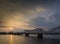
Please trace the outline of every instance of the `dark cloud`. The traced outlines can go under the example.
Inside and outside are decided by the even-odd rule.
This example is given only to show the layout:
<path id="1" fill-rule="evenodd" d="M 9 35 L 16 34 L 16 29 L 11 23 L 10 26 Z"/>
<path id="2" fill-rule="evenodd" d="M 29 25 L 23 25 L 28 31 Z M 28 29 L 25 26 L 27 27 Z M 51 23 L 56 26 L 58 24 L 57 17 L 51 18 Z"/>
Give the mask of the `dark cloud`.
<path id="1" fill-rule="evenodd" d="M 31 18 L 31 22 L 29 22 L 31 26 L 40 27 L 46 27 L 51 28 L 56 26 L 60 26 L 60 13 L 59 12 L 54 14 L 50 16 L 49 17 L 49 21 L 46 21 L 47 19 L 43 17 L 39 17 L 32 19 Z"/>
<path id="2" fill-rule="evenodd" d="M 32 26 L 39 27 L 50 27 L 52 24 L 53 23 L 47 22 L 46 23 L 46 19 L 42 17 L 36 17 L 38 18 L 31 19 L 30 25 Z"/>
<path id="3" fill-rule="evenodd" d="M 54 15 L 50 16 L 50 21 L 52 21 L 56 24 L 60 25 L 60 12 L 55 13 Z"/>
<path id="4" fill-rule="evenodd" d="M 37 18 L 31 19 L 31 23 L 30 21 L 31 25 L 38 27 L 43 26 L 45 22 L 45 18 L 39 17 Z"/>

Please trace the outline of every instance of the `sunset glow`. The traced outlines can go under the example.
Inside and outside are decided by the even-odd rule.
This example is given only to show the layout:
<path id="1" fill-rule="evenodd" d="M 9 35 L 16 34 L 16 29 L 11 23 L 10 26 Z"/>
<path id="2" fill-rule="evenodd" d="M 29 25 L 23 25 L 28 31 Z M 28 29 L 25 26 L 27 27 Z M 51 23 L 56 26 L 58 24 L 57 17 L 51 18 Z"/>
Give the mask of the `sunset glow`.
<path id="1" fill-rule="evenodd" d="M 4 2 L 6 1 L 3 2 L 2 0 L 3 3 L 1 3 L 0 7 L 1 5 L 0 12 L 0 21 L 2 21 L 2 23 L 0 23 L 0 25 L 7 26 L 11 26 L 11 27 L 4 30 L 13 30 L 16 28 L 17 30 L 18 28 L 21 29 L 30 29 L 30 27 L 33 28 L 40 27 L 47 28 L 47 29 L 52 27 L 53 26 L 59 26 L 60 24 L 60 14 L 59 16 L 60 12 L 58 12 L 60 8 L 59 7 L 60 2 L 58 2 L 58 3 L 54 1 L 54 2 L 49 1 L 51 2 L 48 1 L 48 4 L 46 0 L 45 2 L 43 1 L 39 1 L 39 2 L 36 0 L 36 3 L 35 1 L 31 1 L 33 2 L 32 4 L 30 1 L 26 1 L 26 3 L 23 2 L 25 1 L 20 1 L 18 2 L 17 0 L 13 1 L 12 2 L 8 0 L 9 1 Z M 1 1 L 0 0 L 0 2 L 1 2 Z M 16 2 L 16 3 L 15 4 L 15 2 Z M 51 4 L 50 5 L 50 3 L 51 3 Z M 14 29 L 12 29 L 12 28 L 13 28 Z"/>
<path id="2" fill-rule="evenodd" d="M 34 28 L 34 25 L 33 27 L 29 25 L 31 24 L 27 23 L 30 22 L 30 19 L 38 17 L 36 14 L 39 13 L 43 12 L 44 10 L 45 12 L 45 9 L 40 7 L 38 7 L 33 10 L 28 10 L 25 12 L 29 12 L 27 13 L 33 16 L 28 16 L 27 14 L 27 17 L 25 13 L 25 15 L 22 13 L 17 12 L 13 14 L 11 15 L 13 16 L 7 16 L 9 17 L 5 18 L 6 22 L 5 20 L 5 25 L 10 26 L 12 26 L 14 28 L 26 29 L 30 29 L 30 27 Z"/>
<path id="3" fill-rule="evenodd" d="M 13 27 L 0 27 L 1 32 L 2 31 L 7 31 L 5 32 L 12 31 L 13 31 Z"/>

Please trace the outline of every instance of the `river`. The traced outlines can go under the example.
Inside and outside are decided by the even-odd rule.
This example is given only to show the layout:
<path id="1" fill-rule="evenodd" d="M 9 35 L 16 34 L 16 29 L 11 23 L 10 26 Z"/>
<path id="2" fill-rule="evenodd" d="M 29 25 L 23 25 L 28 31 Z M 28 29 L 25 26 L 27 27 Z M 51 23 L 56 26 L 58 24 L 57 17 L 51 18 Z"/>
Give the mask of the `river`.
<path id="1" fill-rule="evenodd" d="M 0 35 L 0 44 L 60 44 L 60 39 L 54 39 L 54 37 L 49 38 L 51 37 L 44 37 L 43 40 L 37 39 L 37 37 L 36 36 L 32 36 L 28 37 L 23 36 L 11 35 Z"/>

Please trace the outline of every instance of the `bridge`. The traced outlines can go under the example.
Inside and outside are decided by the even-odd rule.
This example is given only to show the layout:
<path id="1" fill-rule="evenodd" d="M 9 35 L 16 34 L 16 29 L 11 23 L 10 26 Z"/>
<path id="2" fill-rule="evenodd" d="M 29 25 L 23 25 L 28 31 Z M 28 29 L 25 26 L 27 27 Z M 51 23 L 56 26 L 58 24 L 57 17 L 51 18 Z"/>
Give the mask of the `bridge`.
<path id="1" fill-rule="evenodd" d="M 60 27 L 55 27 L 57 28 L 54 28 L 48 31 L 45 31 L 45 30 L 41 28 L 37 28 L 33 30 L 26 30 L 23 32 L 0 32 L 0 35 L 5 34 L 18 35 L 23 35 L 24 33 L 25 37 L 29 37 L 30 34 L 36 34 L 37 36 L 37 38 L 43 39 L 43 35 L 60 35 L 60 34 L 59 30 L 60 32 Z"/>
<path id="2" fill-rule="evenodd" d="M 25 30 L 24 32 L 16 33 L 15 32 L 16 35 L 25 34 L 26 37 L 29 37 L 30 34 L 36 34 L 37 36 L 37 38 L 43 39 L 43 35 L 60 35 L 60 31 L 59 33 L 60 29 L 60 27 L 58 27 L 54 28 L 50 29 L 52 30 L 46 31 L 45 30 L 41 28 L 37 28 L 33 30 Z"/>

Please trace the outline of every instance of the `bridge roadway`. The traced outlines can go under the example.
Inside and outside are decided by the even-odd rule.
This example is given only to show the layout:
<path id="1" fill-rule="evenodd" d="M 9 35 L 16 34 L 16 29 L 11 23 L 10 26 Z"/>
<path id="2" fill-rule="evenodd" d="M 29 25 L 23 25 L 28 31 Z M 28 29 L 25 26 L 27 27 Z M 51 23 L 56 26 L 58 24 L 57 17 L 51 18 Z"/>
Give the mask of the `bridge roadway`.
<path id="1" fill-rule="evenodd" d="M 18 34 L 16 35 L 21 34 L 39 34 L 50 35 L 60 35 L 60 33 L 30 33 L 20 32 L 18 33 L 10 33 L 13 34 Z"/>

